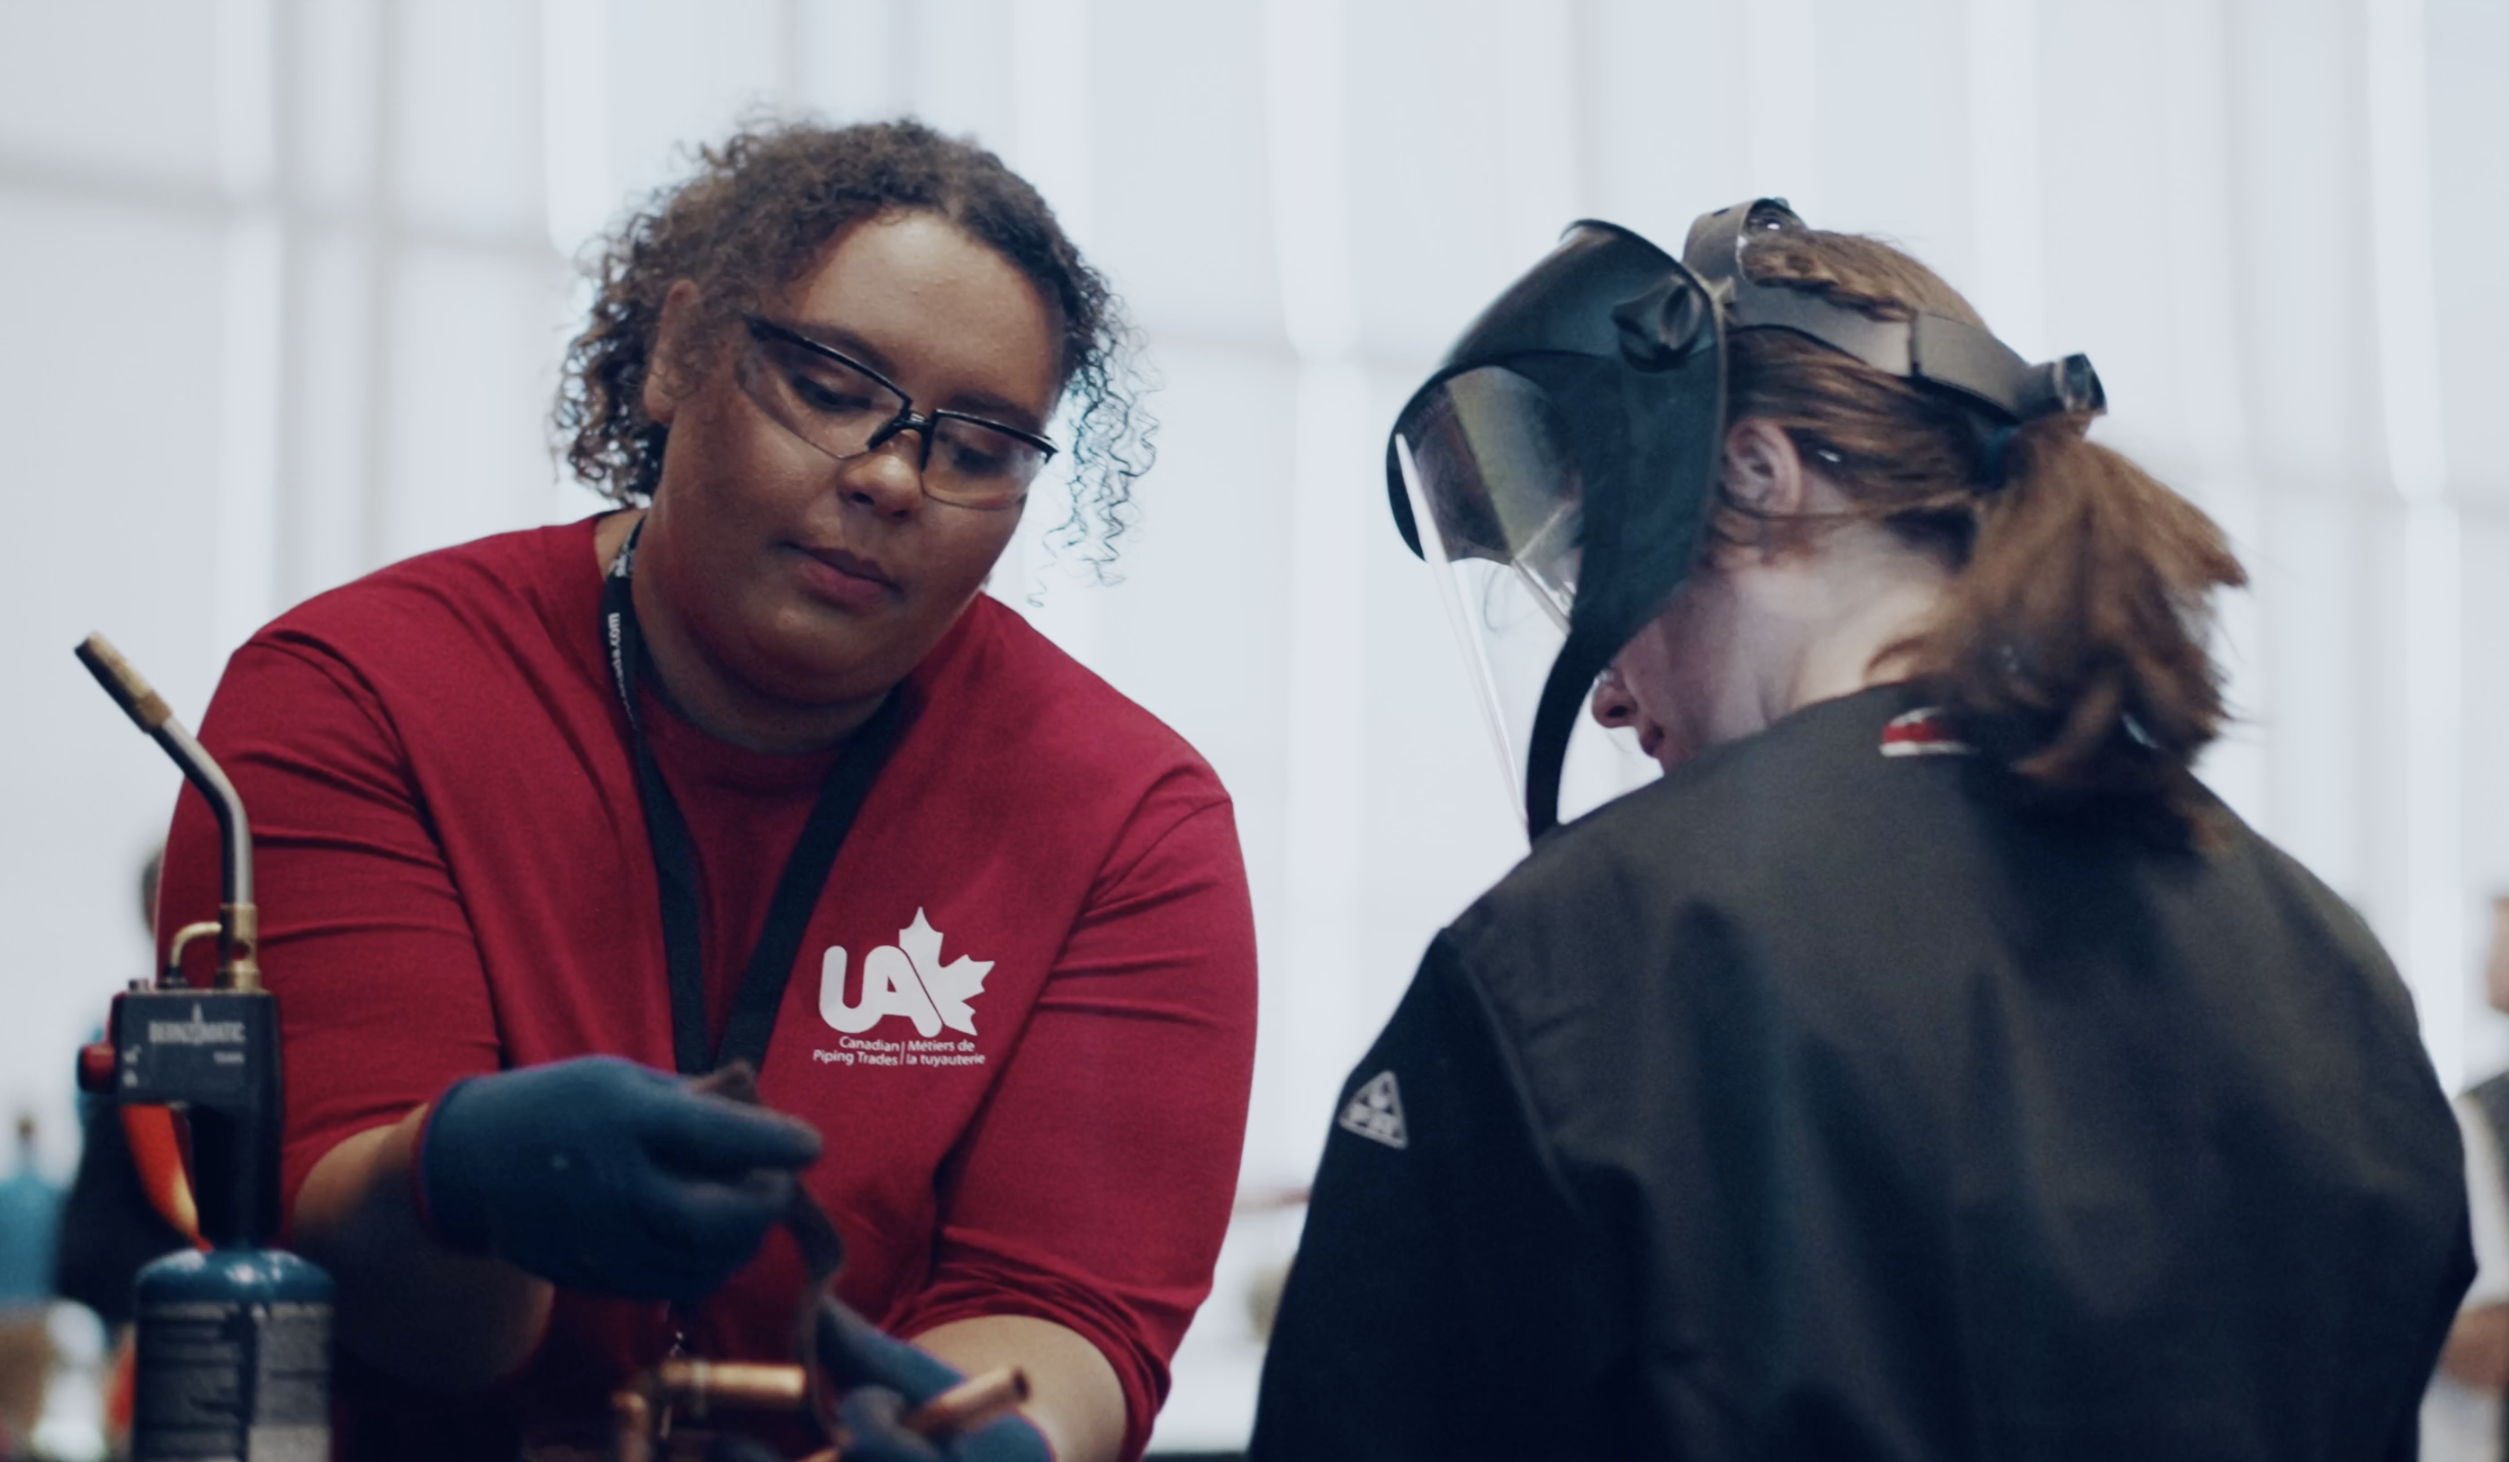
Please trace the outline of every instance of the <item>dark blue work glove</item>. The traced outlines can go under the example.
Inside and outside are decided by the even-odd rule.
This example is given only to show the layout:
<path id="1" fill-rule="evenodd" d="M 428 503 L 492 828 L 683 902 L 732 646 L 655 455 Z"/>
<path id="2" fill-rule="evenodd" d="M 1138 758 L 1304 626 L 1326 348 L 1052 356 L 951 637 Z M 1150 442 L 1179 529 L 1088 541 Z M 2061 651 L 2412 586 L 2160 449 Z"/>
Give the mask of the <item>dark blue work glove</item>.
<path id="1" fill-rule="evenodd" d="M 490 1254 L 568 1290 L 642 1300 L 694 1300 L 712 1292 L 748 1261 L 794 1197 L 795 1172 L 817 1158 L 821 1145 L 816 1131 L 796 1119 L 693 1090 L 684 1081 L 615 1057 L 593 1056 L 462 1080 L 447 1090 L 430 1111 L 414 1166 L 423 1219 L 437 1239 L 461 1251 Z"/>
<path id="2" fill-rule="evenodd" d="M 815 1360 L 829 1383 L 844 1394 L 837 1411 L 847 1435 L 840 1454 L 846 1462 L 1053 1462 L 1053 1453 L 1041 1432 L 1015 1413 L 974 1431 L 938 1439 L 924 1438 L 901 1424 L 904 1415 L 965 1379 L 958 1371 L 912 1344 L 889 1337 L 851 1313 L 833 1305 L 821 1305 L 815 1325 Z"/>

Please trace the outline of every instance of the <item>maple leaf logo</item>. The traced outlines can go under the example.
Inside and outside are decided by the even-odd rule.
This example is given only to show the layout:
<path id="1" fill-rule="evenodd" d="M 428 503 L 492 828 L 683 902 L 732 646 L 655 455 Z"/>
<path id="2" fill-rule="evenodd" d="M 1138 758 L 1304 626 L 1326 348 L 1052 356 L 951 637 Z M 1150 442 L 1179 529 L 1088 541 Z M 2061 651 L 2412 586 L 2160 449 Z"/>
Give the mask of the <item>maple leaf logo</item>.
<path id="1" fill-rule="evenodd" d="M 912 923 L 900 932 L 898 944 L 875 947 L 864 960 L 859 997 L 850 1004 L 845 999 L 847 952 L 842 946 L 830 946 L 823 957 L 819 1005 L 823 1019 L 836 1031 L 863 1034 L 891 1014 L 907 1017 L 923 1039 L 935 1038 L 945 1026 L 971 1036 L 977 1034 L 969 1001 L 980 993 L 994 962 L 963 957 L 945 964 L 941 957 L 942 937 L 920 907 Z"/>
<path id="2" fill-rule="evenodd" d="M 899 934 L 898 947 L 905 953 L 943 1025 L 971 1036 L 977 1034 L 970 999 L 983 991 L 983 983 L 994 963 L 963 956 L 945 965 L 941 959 L 942 935 L 929 924 L 924 910 L 919 908 L 913 922 Z"/>

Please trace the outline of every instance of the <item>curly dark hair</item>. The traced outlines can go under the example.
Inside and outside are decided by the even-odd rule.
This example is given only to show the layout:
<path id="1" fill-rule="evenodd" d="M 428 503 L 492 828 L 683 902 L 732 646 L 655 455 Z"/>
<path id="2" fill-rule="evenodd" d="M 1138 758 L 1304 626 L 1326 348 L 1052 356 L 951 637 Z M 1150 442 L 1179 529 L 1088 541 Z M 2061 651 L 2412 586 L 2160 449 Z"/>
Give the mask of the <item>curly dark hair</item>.
<path id="1" fill-rule="evenodd" d="M 1132 484 L 1152 466 L 1154 422 L 1144 408 L 1132 333 L 1107 282 L 1079 254 L 1040 195 L 989 151 L 908 119 L 835 128 L 804 122 L 758 122 L 696 153 L 692 176 L 655 194 L 588 253 L 584 268 L 597 289 L 589 323 L 567 349 L 553 422 L 565 459 L 578 477 L 623 506 L 649 500 L 659 480 L 667 432 L 641 406 L 665 297 L 678 279 L 694 281 L 701 301 L 680 367 L 701 374 L 740 316 L 811 270 L 834 237 L 851 225 L 892 210 L 926 210 L 950 221 L 1018 268 L 1055 310 L 1061 330 L 1060 384 L 1076 403 L 1066 454 L 1074 481 L 1071 513 L 1047 537 L 1104 576 L 1130 518 Z"/>

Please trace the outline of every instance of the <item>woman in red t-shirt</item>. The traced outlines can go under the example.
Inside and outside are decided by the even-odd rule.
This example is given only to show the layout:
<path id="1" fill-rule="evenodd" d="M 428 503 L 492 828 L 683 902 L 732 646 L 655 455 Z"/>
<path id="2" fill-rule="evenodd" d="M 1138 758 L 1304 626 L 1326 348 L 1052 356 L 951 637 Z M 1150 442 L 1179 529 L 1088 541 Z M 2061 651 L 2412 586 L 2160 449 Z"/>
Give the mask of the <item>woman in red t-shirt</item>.
<path id="1" fill-rule="evenodd" d="M 1227 798 L 1191 749 L 980 595 L 1041 469 L 1061 451 L 1078 460 L 1071 542 L 1106 545 L 1146 456 L 1145 425 L 1123 384 L 1115 304 L 1035 193 L 988 152 L 907 123 L 752 131 L 704 153 L 694 177 L 629 221 L 598 261 L 592 323 L 573 345 L 558 413 L 573 468 L 624 509 L 590 523 L 487 540 L 401 564 L 289 612 L 237 654 L 203 729 L 248 799 L 263 848 L 264 964 L 287 1024 L 292 1243 L 339 1279 L 341 1336 L 373 1395 L 465 1395 L 520 1428 L 567 1419 L 665 1346 L 772 1348 L 790 1334 L 795 1263 L 760 1247 L 802 1182 L 854 1242 L 856 1301 L 904 1338 L 857 1337 L 856 1369 L 914 1398 L 963 1372 L 1020 1364 L 1034 1387 L 1024 1415 L 948 1444 L 964 1459 L 1138 1456 L 1183 1324 L 1208 1286 L 1241 1141 L 1253 1022 L 1251 921 Z M 205 896 L 214 857 L 198 807 L 185 805 L 170 848 L 168 909 Z M 688 1078 L 739 1057 L 758 1065 L 771 1112 L 693 1090 Z M 363 1428 L 357 1449 L 408 1449 Z"/>

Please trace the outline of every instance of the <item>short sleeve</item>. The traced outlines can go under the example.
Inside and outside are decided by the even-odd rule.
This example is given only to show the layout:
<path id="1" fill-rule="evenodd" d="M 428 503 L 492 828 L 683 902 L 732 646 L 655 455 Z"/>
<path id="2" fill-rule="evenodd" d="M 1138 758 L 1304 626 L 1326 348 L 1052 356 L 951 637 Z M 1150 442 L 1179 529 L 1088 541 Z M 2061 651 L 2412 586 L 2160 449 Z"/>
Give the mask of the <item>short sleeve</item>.
<path id="1" fill-rule="evenodd" d="M 1567 1193 L 1525 1098 L 1511 1052 L 1445 936 L 1440 937 L 1382 1035 L 1345 1085 L 1265 1364 L 1251 1456 L 1262 1462 L 1430 1462 L 1470 1456 L 1611 1456 L 1611 1419 L 1599 1403 L 1617 1345 L 1592 1305 L 1594 1238 Z"/>
<path id="2" fill-rule="evenodd" d="M 1059 1323 L 1089 1339 L 1109 1360 L 1126 1394 L 1128 1456 L 1139 1456 L 1167 1386 L 1167 1362 L 1204 1296 L 1232 1207 L 1252 1068 L 1255 980 L 1252 916 L 1232 814 L 1208 776 L 1153 792 L 1127 843 L 1119 843 L 1043 989 L 999 1083 L 940 1179 L 940 1222 L 931 1281 L 890 1324 L 909 1336 L 957 1319 L 1020 1313 Z"/>
<path id="3" fill-rule="evenodd" d="M 476 940 L 386 715 L 352 669 L 317 645 L 266 635 L 237 651 L 203 722 L 201 735 L 243 797 L 253 831 L 264 981 L 278 999 L 286 1067 L 282 1189 L 288 1209 L 313 1165 L 343 1138 L 398 1119 L 461 1075 L 497 1070 L 499 1046 Z M 215 822 L 201 796 L 187 788 L 179 799 L 168 842 L 158 913 L 160 940 L 187 922 L 216 917 L 220 857 Z M 190 951 L 193 978 L 209 974 L 207 940 Z"/>

